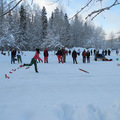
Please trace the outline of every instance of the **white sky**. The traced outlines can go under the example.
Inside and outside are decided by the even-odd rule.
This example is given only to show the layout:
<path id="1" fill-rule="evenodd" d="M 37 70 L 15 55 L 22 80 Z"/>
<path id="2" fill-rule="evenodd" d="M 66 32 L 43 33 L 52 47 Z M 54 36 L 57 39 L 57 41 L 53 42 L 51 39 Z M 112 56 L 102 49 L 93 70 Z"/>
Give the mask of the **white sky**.
<path id="1" fill-rule="evenodd" d="M 112 32 L 115 33 L 116 36 L 118 31 L 119 33 L 120 29 L 120 20 L 119 9 L 119 5 L 114 7 L 111 10 L 103 12 L 103 13 L 96 17 L 93 21 L 95 24 L 95 25 L 99 26 L 103 28 L 104 31 L 105 29 L 106 37 L 108 38 L 110 33 Z M 42 7 L 41 8 L 44 6 L 45 6 L 48 14 L 50 16 L 52 11 L 54 11 L 54 10 L 58 4 L 63 8 L 68 15 L 69 19 L 71 17 L 78 11 L 83 7 L 85 6 L 88 1 L 88 0 L 81 1 L 79 0 L 58 0 L 61 1 L 54 4 L 51 4 L 55 1 L 58 1 L 56 0 L 33 0 L 33 2 L 38 4 Z M 103 5 L 99 4 L 101 3 L 93 4 L 85 9 L 85 10 L 80 13 L 80 16 L 81 14 L 83 18 L 85 21 L 85 17 L 90 13 L 93 11 L 98 9 L 99 8 L 104 7 L 108 5 L 112 5 L 110 4 L 113 3 L 114 0 L 103 0 L 105 1 L 101 4 Z"/>

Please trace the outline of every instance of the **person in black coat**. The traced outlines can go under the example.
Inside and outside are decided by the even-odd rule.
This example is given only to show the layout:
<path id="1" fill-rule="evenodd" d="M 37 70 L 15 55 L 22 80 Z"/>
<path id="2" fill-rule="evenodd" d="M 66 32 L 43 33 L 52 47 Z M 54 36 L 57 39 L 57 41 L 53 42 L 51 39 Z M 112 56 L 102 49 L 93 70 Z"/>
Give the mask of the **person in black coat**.
<path id="1" fill-rule="evenodd" d="M 11 51 L 11 64 L 14 63 L 15 65 L 15 61 L 16 51 L 17 50 L 13 49 Z"/>
<path id="2" fill-rule="evenodd" d="M 87 59 L 87 63 L 90 63 L 90 53 L 88 49 L 86 53 Z"/>
<path id="3" fill-rule="evenodd" d="M 109 48 L 108 50 L 108 54 L 110 57 L 111 52 Z"/>
<path id="4" fill-rule="evenodd" d="M 77 65 L 77 58 L 76 60 L 77 56 L 77 51 L 76 53 L 75 48 L 72 53 L 73 63 L 74 65 L 75 61 Z"/>

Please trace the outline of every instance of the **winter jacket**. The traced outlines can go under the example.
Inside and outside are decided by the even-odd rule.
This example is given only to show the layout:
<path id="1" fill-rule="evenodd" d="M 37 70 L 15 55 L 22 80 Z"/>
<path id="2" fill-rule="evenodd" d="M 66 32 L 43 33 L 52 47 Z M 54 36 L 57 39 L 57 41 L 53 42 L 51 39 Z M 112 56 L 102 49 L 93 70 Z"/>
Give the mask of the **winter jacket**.
<path id="1" fill-rule="evenodd" d="M 66 55 L 66 50 L 64 49 L 62 49 L 62 55 Z"/>
<path id="2" fill-rule="evenodd" d="M 16 55 L 21 55 L 21 51 L 17 51 Z"/>
<path id="3" fill-rule="evenodd" d="M 82 54 L 83 57 L 86 57 L 86 51 L 83 51 Z"/>
<path id="4" fill-rule="evenodd" d="M 48 57 L 48 50 L 44 50 L 44 57 Z"/>
<path id="5" fill-rule="evenodd" d="M 86 53 L 87 58 L 88 57 L 90 57 L 90 52 L 88 50 Z"/>
<path id="6" fill-rule="evenodd" d="M 72 56 L 74 58 L 78 57 L 77 56 L 77 52 L 74 50 L 73 49 Z"/>
<path id="7" fill-rule="evenodd" d="M 11 53 L 11 57 L 15 57 L 16 55 L 16 50 L 12 50 Z"/>
<path id="8" fill-rule="evenodd" d="M 34 58 L 36 61 L 38 58 L 39 62 L 43 60 L 39 57 L 39 53 L 36 51 Z"/>
<path id="9" fill-rule="evenodd" d="M 57 55 L 62 55 L 62 50 L 58 50 L 57 53 Z"/>

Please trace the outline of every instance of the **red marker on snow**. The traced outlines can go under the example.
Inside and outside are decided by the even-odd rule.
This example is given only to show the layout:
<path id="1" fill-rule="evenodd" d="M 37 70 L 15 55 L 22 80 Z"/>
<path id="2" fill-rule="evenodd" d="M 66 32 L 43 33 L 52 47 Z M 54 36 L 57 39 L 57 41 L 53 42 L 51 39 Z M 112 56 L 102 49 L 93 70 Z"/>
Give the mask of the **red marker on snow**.
<path id="1" fill-rule="evenodd" d="M 7 74 L 5 74 L 5 78 L 9 78 L 7 79 L 11 78 L 7 76 Z"/>
<path id="2" fill-rule="evenodd" d="M 117 64 L 117 66 L 120 66 L 120 64 Z"/>
<path id="3" fill-rule="evenodd" d="M 5 76 L 6 79 L 8 77 L 6 73 Z"/>
<path id="4" fill-rule="evenodd" d="M 22 65 L 19 66 L 20 68 L 24 66 Z"/>
<path id="5" fill-rule="evenodd" d="M 79 68 L 79 70 L 80 70 L 86 73 L 90 73 L 89 72 Z"/>

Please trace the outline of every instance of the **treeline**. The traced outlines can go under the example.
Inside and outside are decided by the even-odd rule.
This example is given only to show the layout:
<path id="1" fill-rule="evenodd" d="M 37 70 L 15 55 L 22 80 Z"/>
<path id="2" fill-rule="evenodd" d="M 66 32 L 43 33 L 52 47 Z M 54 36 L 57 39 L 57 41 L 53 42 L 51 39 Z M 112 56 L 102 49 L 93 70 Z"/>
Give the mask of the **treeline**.
<path id="1" fill-rule="evenodd" d="M 24 50 L 35 50 L 35 48 L 39 48 L 42 50 L 46 47 L 50 50 L 57 49 L 55 48 L 66 46 L 64 47 L 70 48 L 75 47 L 96 48 L 104 48 L 105 46 L 105 34 L 102 28 L 98 27 L 95 26 L 92 22 L 88 21 L 84 22 L 81 16 L 76 16 L 73 20 L 69 21 L 68 16 L 62 9 L 57 8 L 52 12 L 50 17 L 48 19 L 46 9 L 44 6 L 41 10 L 40 7 L 36 5 L 33 6 L 33 8 L 28 4 L 24 5 L 22 5 L 17 7 L 12 11 L 8 14 L 0 18 L 0 49 L 7 50 L 13 48 L 13 47 L 18 48 Z M 5 7 L 5 3 L 3 2 L 4 3 L 0 3 L 0 14 L 1 16 L 4 12 Z"/>

